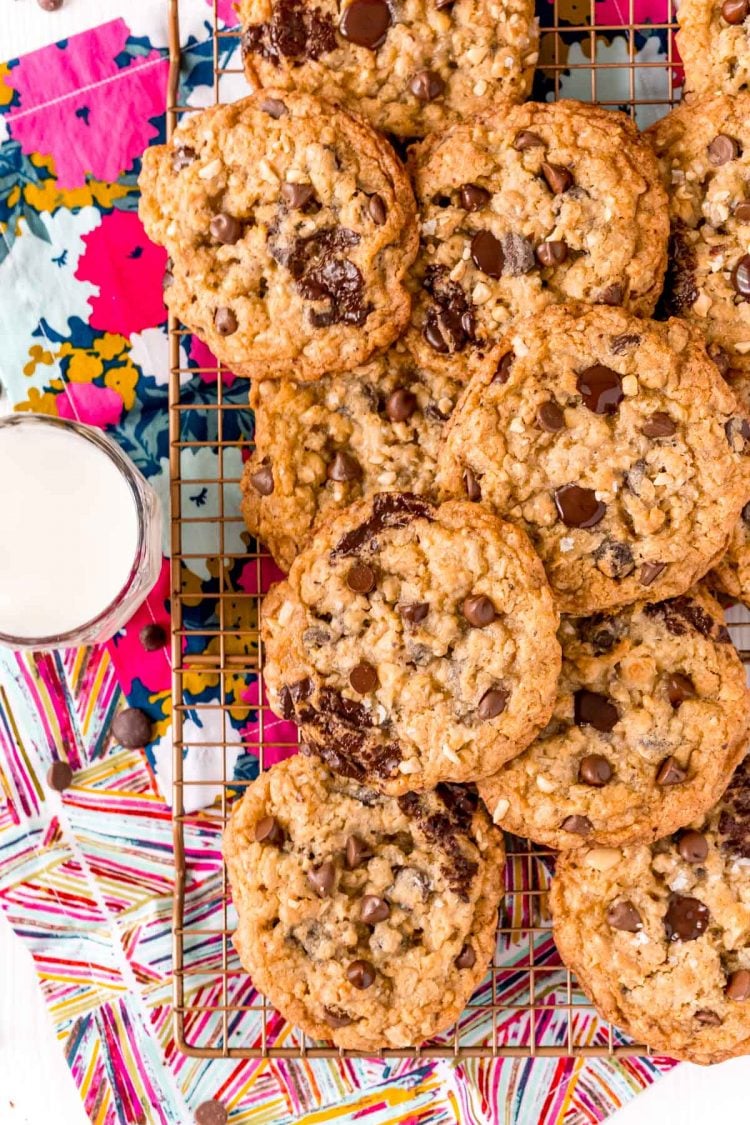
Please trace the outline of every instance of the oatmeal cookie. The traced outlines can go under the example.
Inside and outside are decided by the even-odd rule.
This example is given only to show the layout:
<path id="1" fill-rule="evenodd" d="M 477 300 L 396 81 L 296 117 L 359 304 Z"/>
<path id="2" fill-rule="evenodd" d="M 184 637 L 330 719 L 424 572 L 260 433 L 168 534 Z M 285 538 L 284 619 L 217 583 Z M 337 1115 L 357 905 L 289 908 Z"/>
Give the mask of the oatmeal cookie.
<path id="1" fill-rule="evenodd" d="M 596 844 L 625 844 L 656 839 L 705 814 L 718 799 L 747 746 L 750 703 L 744 669 L 725 626 L 721 606 L 700 587 L 685 595 L 662 603 L 642 603 L 609 616 L 562 619 L 558 634 L 564 656 L 554 717 L 534 743 L 478 788 L 495 822 L 508 831 L 557 849 Z"/>
<path id="2" fill-rule="evenodd" d="M 709 580 L 715 589 L 750 606 L 750 500 L 743 507 L 740 518 L 734 527 L 726 553 L 710 573 Z M 745 369 L 734 369 L 728 372 L 727 379 L 747 417 L 750 417 L 750 365 Z M 747 496 L 750 497 L 750 483 L 747 489 Z"/>
<path id="3" fill-rule="evenodd" d="M 459 1015 L 484 974 L 494 950 L 498 910 L 503 892 L 504 851 L 501 833 L 494 829 L 473 792 L 465 787 L 445 785 L 432 792 L 388 797 L 333 774 L 319 762 L 299 755 L 274 766 L 254 781 L 234 808 L 223 846 L 239 921 L 233 942 L 254 984 L 288 1020 L 316 1039 L 331 1039 L 339 1047 L 368 1051 L 416 1045 L 446 1029 Z"/>
<path id="4" fill-rule="evenodd" d="M 474 376 L 453 414 L 439 459 L 438 484 L 444 495 L 479 498 L 504 517 L 526 529 L 541 557 L 561 612 L 586 615 L 646 598 L 659 600 L 685 593 L 723 553 L 746 498 L 744 451 L 750 444 L 750 430 L 732 393 L 706 352 L 705 340 L 695 327 L 675 318 L 664 324 L 639 320 L 621 310 L 558 305 L 516 323 L 503 339 L 504 356 L 494 377 Z"/>
<path id="5" fill-rule="evenodd" d="M 164 297 L 173 313 L 211 347 L 217 357 L 237 373 L 258 379 L 293 374 L 297 381 L 317 378 L 328 370 L 349 370 L 395 340 L 409 317 L 410 301 L 402 280 L 417 250 L 415 203 L 405 170 L 388 143 L 360 118 L 312 97 L 269 90 L 230 105 L 217 106 L 190 116 L 177 131 L 170 145 L 148 148 L 142 161 L 140 214 L 150 238 L 166 247 L 171 258 Z"/>
<path id="6" fill-rule="evenodd" d="M 554 934 L 560 953 L 604 1018 L 609 1020 L 655 1052 L 704 1064 L 750 1052 L 750 765 L 746 759 L 737 769 L 728 790 L 705 819 L 652 845 L 567 851 L 559 860 L 551 892 Z"/>
<path id="7" fill-rule="evenodd" d="M 324 521 L 291 568 L 288 580 L 272 588 L 263 605 L 262 632 L 266 655 L 265 680 L 272 710 L 300 724 L 303 743 L 337 772 L 392 794 L 431 787 L 442 781 L 472 781 L 492 773 L 529 743 L 551 716 L 560 664 L 556 613 L 542 567 L 523 532 L 503 522 L 482 507 L 459 500 L 438 507 L 411 493 L 379 493 Z"/>
<path id="8" fill-rule="evenodd" d="M 252 87 L 269 86 L 321 95 L 354 108 L 381 130 L 403 137 L 418 137 L 503 101 L 521 101 L 528 95 L 538 54 L 538 33 L 533 0 L 407 0 L 396 8 L 382 0 L 247 0 L 240 0 L 239 13 L 244 30 L 242 45 L 246 73 Z"/>
<path id="9" fill-rule="evenodd" d="M 416 363 L 407 350 L 397 342 L 388 352 L 350 373 L 328 375 L 313 383 L 300 384 L 290 380 L 267 380 L 252 386 L 251 403 L 255 412 L 255 448 L 244 469 L 242 511 L 250 532 L 269 547 L 277 563 L 287 571 L 319 518 L 376 491 L 395 490 L 429 495 L 433 489 L 438 447 L 442 432 L 462 388 L 456 380 Z"/>
<path id="10" fill-rule="evenodd" d="M 516 315 L 536 314 L 549 305 L 573 300 L 622 306 L 639 315 L 651 315 L 660 292 L 666 261 L 668 228 L 667 201 L 653 154 L 626 115 L 570 100 L 555 103 L 529 104 L 486 114 L 426 140 L 411 151 L 410 160 L 419 207 L 421 246 L 410 280 L 414 302 L 409 335 L 410 347 L 447 368 L 471 366 Z"/>
<path id="11" fill-rule="evenodd" d="M 688 98 L 721 94 L 735 95 L 750 88 L 750 0 L 680 0 L 677 11 L 680 28 L 676 40 L 685 73 L 684 93 Z"/>

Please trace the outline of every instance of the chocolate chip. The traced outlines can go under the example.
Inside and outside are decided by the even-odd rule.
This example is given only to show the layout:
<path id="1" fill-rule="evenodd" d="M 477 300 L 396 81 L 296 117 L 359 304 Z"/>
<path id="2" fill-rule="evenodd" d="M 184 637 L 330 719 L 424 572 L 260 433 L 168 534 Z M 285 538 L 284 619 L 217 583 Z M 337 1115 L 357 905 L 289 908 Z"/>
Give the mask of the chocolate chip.
<path id="1" fill-rule="evenodd" d="M 620 716 L 617 708 L 606 696 L 584 689 L 579 689 L 574 696 L 574 716 L 577 726 L 588 725 L 601 732 L 610 733 L 619 720 Z"/>
<path id="2" fill-rule="evenodd" d="M 436 323 L 432 320 L 428 319 L 423 331 L 424 338 L 431 347 L 440 354 L 446 354 L 451 350 Z"/>
<path id="3" fill-rule="evenodd" d="M 660 438 L 673 436 L 677 429 L 676 424 L 670 416 L 664 412 L 658 411 L 652 414 L 644 422 L 641 427 L 641 432 L 646 436 L 652 438 Z"/>
<path id="4" fill-rule="evenodd" d="M 551 433 L 558 432 L 565 428 L 565 421 L 563 412 L 559 406 L 553 401 L 547 401 L 540 406 L 537 412 L 536 419 L 539 428 L 546 432 Z"/>
<path id="5" fill-rule="evenodd" d="M 370 216 L 376 225 L 382 225 L 386 222 L 387 214 L 387 210 L 385 202 L 381 196 L 377 193 L 370 196 L 368 203 L 368 209 Z"/>
<path id="6" fill-rule="evenodd" d="M 339 450 L 327 468 L 327 479 L 338 482 L 352 482 L 360 479 L 362 475 L 362 471 L 358 462 L 352 455 L 345 451 Z"/>
<path id="7" fill-rule="evenodd" d="M 632 350 L 640 344 L 641 340 L 641 336 L 637 334 L 622 334 L 612 338 L 611 343 L 611 350 L 613 354 L 623 354 Z"/>
<path id="8" fill-rule="evenodd" d="M 721 7 L 721 15 L 728 24 L 735 26 L 742 25 L 750 12 L 750 2 L 747 0 L 725 0 Z"/>
<path id="9" fill-rule="evenodd" d="M 369 565 L 358 563 L 352 566 L 347 575 L 347 585 L 353 592 L 365 595 L 369 593 L 374 589 L 376 582 L 376 575 L 374 570 Z"/>
<path id="10" fill-rule="evenodd" d="M 376 971 L 372 963 L 366 960 L 361 959 L 350 963 L 347 969 L 347 978 L 352 985 L 357 989 L 364 990 L 368 988 L 375 982 L 376 976 Z"/>
<path id="11" fill-rule="evenodd" d="M 284 182 L 281 187 L 281 197 L 289 208 L 293 210 L 302 210 L 314 197 L 314 187 L 309 183 L 294 183 Z"/>
<path id="12" fill-rule="evenodd" d="M 353 668 L 349 675 L 349 682 L 353 690 L 363 695 L 375 691 L 379 685 L 379 680 L 377 670 L 374 666 L 366 662 L 362 662 Z"/>
<path id="13" fill-rule="evenodd" d="M 387 902 L 382 898 L 376 895 L 366 895 L 362 897 L 360 907 L 360 917 L 361 921 L 369 925 L 373 925 L 386 920 L 390 915 L 390 908 Z"/>
<path id="14" fill-rule="evenodd" d="M 502 276 L 504 261 L 504 255 L 502 246 L 499 240 L 488 230 L 481 230 L 474 235 L 471 244 L 471 256 L 474 263 L 482 272 L 491 277 L 497 279 Z"/>
<path id="15" fill-rule="evenodd" d="M 398 611 L 404 620 L 411 624 L 418 624 L 424 620 L 428 615 L 429 611 L 429 603 L 404 603 L 397 606 Z"/>
<path id="16" fill-rule="evenodd" d="M 750 223 L 750 201 L 741 201 L 734 206 L 733 213 L 736 220 L 741 223 Z"/>
<path id="17" fill-rule="evenodd" d="M 531 148 L 538 147 L 544 147 L 546 142 L 537 134 L 528 130 L 522 130 L 516 136 L 514 142 L 514 148 L 518 151 L 525 151 Z"/>
<path id="18" fill-rule="evenodd" d="M 156 622 L 143 626 L 139 633 L 139 640 L 143 649 L 147 652 L 154 652 L 163 648 L 167 641 L 167 634 L 164 628 Z"/>
<path id="19" fill-rule="evenodd" d="M 409 83 L 409 90 L 422 102 L 431 102 L 444 92 L 445 84 L 442 78 L 434 72 L 429 70 L 422 70 L 413 75 Z"/>
<path id="20" fill-rule="evenodd" d="M 540 264 L 545 267 L 555 267 L 565 262 L 568 252 L 567 244 L 563 241 L 550 240 L 542 243 L 536 250 L 536 256 Z"/>
<path id="21" fill-rule="evenodd" d="M 706 837 L 701 833 L 693 830 L 689 830 L 681 833 L 678 844 L 678 852 L 682 859 L 691 864 L 695 864 L 702 863 L 706 858 L 708 854 L 708 843 Z"/>
<path id="22" fill-rule="evenodd" d="M 503 276 L 521 276 L 529 272 L 534 267 L 535 257 L 532 243 L 525 237 L 513 232 L 504 234 L 500 240 L 504 259 L 502 268 Z"/>
<path id="23" fill-rule="evenodd" d="M 47 772 L 46 779 L 50 788 L 58 792 L 62 792 L 66 790 L 70 787 L 74 774 L 72 769 L 68 762 L 60 760 L 56 760 L 50 766 Z"/>
<path id="24" fill-rule="evenodd" d="M 515 356 L 513 352 L 508 352 L 499 361 L 492 383 L 505 384 L 509 378 L 512 365 L 515 360 Z"/>
<path id="25" fill-rule="evenodd" d="M 740 153 L 740 147 L 737 141 L 733 138 L 725 134 L 718 134 L 711 142 L 708 147 L 708 154 L 710 162 L 717 167 L 736 159 Z"/>
<path id="26" fill-rule="evenodd" d="M 491 198 L 491 194 L 487 189 L 475 184 L 470 183 L 460 186 L 459 193 L 462 207 L 467 211 L 472 212 L 480 210 L 485 207 Z"/>
<path id="27" fill-rule="evenodd" d="M 701 1009 L 695 1012 L 695 1019 L 701 1024 L 705 1026 L 720 1026 L 723 1022 L 721 1017 L 714 1010 L 708 1009 Z"/>
<path id="28" fill-rule="evenodd" d="M 631 933 L 637 933 L 644 927 L 640 914 L 632 902 L 628 900 L 622 900 L 610 905 L 607 910 L 606 919 L 609 925 L 614 929 Z"/>
<path id="29" fill-rule="evenodd" d="M 240 237 L 242 232 L 242 227 L 240 222 L 234 217 L 224 212 L 222 212 L 213 217 L 210 223 L 210 232 L 213 238 L 219 242 L 226 245 L 232 245 L 236 244 Z"/>
<path id="30" fill-rule="evenodd" d="M 599 303 L 615 307 L 621 305 L 623 298 L 623 286 L 615 283 L 607 287 L 599 293 L 598 298 Z"/>
<path id="31" fill-rule="evenodd" d="M 390 421 L 395 422 L 407 421 L 413 414 L 417 406 L 417 399 L 415 394 L 404 388 L 396 388 L 388 397 L 385 404 L 385 412 Z"/>
<path id="32" fill-rule="evenodd" d="M 750 255 L 745 254 L 737 263 L 733 269 L 731 275 L 731 283 L 738 294 L 745 299 L 750 299 Z"/>
<path id="33" fill-rule="evenodd" d="M 228 1113 L 225 1107 L 221 1103 L 216 1100 L 208 1100 L 199 1105 L 195 1112 L 195 1125 L 225 1125 L 228 1120 Z"/>
<path id="34" fill-rule="evenodd" d="M 258 843 L 271 845 L 280 848 L 283 844 L 285 840 L 285 833 L 283 828 L 275 817 L 271 816 L 266 816 L 257 822 L 255 828 L 255 839 Z"/>
<path id="35" fill-rule="evenodd" d="M 661 764 L 656 775 L 656 783 L 663 786 L 668 786 L 682 783 L 686 779 L 687 775 L 686 770 L 682 768 L 674 757 L 670 755 Z"/>
<path id="36" fill-rule="evenodd" d="M 172 161 L 172 169 L 176 172 L 180 171 L 189 166 L 196 160 L 197 155 L 194 149 L 190 146 L 178 146 L 173 150 Z"/>
<path id="37" fill-rule="evenodd" d="M 315 892 L 320 898 L 325 898 L 330 894 L 335 882 L 336 872 L 335 864 L 329 860 L 323 863 L 319 866 L 310 870 L 307 874 L 307 878 L 308 882 Z"/>
<path id="38" fill-rule="evenodd" d="M 665 931 L 667 940 L 671 942 L 695 940 L 704 933 L 710 920 L 709 909 L 696 897 L 673 894 L 670 898 L 668 909 L 664 918 Z"/>
<path id="39" fill-rule="evenodd" d="M 681 673 L 673 673 L 668 677 L 666 685 L 668 698 L 670 703 L 675 710 L 679 708 L 683 702 L 696 697 L 696 692 L 692 680 L 687 676 Z"/>
<path id="40" fill-rule="evenodd" d="M 736 1001 L 742 1001 L 750 999 L 750 971 L 746 969 L 740 969 L 731 973 L 727 980 L 725 993 L 728 999 Z"/>
<path id="41" fill-rule="evenodd" d="M 573 177 L 570 171 L 566 168 L 560 165 L 544 162 L 541 166 L 541 170 L 545 180 L 551 191 L 555 194 L 561 194 L 567 191 L 573 185 Z"/>
<path id="42" fill-rule="evenodd" d="M 349 869 L 354 869 L 361 865 L 365 860 L 371 858 L 373 853 L 370 847 L 358 836 L 353 834 L 348 837 L 345 846 L 346 858 L 346 862 Z"/>
<path id="43" fill-rule="evenodd" d="M 682 221 L 678 220 L 673 224 L 669 240 L 669 260 L 660 310 L 665 315 L 679 316 L 684 314 L 695 302 L 698 296 L 696 277 L 697 260 L 694 247 L 690 240 L 688 229 Z"/>
<path id="44" fill-rule="evenodd" d="M 270 464 L 263 464 L 249 476 L 250 483 L 254 490 L 261 496 L 268 496 L 272 494 L 274 490 L 274 480 L 272 468 Z"/>
<path id="45" fill-rule="evenodd" d="M 279 119 L 288 113 L 288 109 L 282 100 L 270 98 L 266 98 L 261 103 L 260 107 L 262 111 L 266 113 L 274 119 Z"/>
<path id="46" fill-rule="evenodd" d="M 554 499 L 559 516 L 566 526 L 585 529 L 593 528 L 603 519 L 606 512 L 606 505 L 597 499 L 594 491 L 574 484 L 568 484 L 555 490 Z"/>
<path id="47" fill-rule="evenodd" d="M 482 595 L 475 595 L 465 598 L 462 607 L 463 616 L 472 627 L 483 628 L 491 624 L 497 616 L 492 602 L 489 597 Z"/>
<path id="48" fill-rule="evenodd" d="M 324 1008 L 324 1016 L 328 1025 L 334 1029 L 349 1026 L 353 1021 L 351 1017 L 339 1009 L 328 1008 Z"/>
<path id="49" fill-rule="evenodd" d="M 283 718 L 290 720 L 294 719 L 296 713 L 295 704 L 304 701 L 312 695 L 314 686 L 312 681 L 308 676 L 301 680 L 294 683 L 282 686 L 279 696 Z M 327 636 L 321 641 L 313 629 L 313 637 L 308 639 L 313 647 L 329 640 Z M 310 634 L 310 629 L 305 632 Z"/>
<path id="50" fill-rule="evenodd" d="M 220 335 L 226 337 L 231 335 L 237 331 L 238 325 L 237 317 L 232 309 L 226 307 L 222 307 L 216 310 L 214 317 L 214 324 L 217 331 Z"/>
<path id="51" fill-rule="evenodd" d="M 582 371 L 577 378 L 577 387 L 587 408 L 598 415 L 610 415 L 615 413 L 624 396 L 621 376 L 613 370 L 601 364 L 596 364 Z"/>
<path id="52" fill-rule="evenodd" d="M 112 723 L 111 731 L 116 741 L 124 747 L 131 749 L 142 748 L 152 740 L 153 734 L 153 729 L 151 720 L 147 714 L 138 708 L 128 708 L 117 713 Z"/>
<path id="53" fill-rule="evenodd" d="M 476 954 L 472 946 L 468 944 L 464 944 L 459 954 L 455 960 L 456 967 L 460 969 L 468 969 L 473 967 L 476 962 Z"/>
<path id="54" fill-rule="evenodd" d="M 642 565 L 639 577 L 639 583 L 644 586 L 650 586 L 659 576 L 665 569 L 667 564 L 659 562 L 647 562 Z"/>
<path id="55" fill-rule="evenodd" d="M 339 27 L 340 34 L 351 43 L 373 50 L 381 46 L 392 23 L 391 12 L 385 0 L 355 0 L 345 9 Z"/>
<path id="56" fill-rule="evenodd" d="M 499 688 L 488 689 L 481 698 L 478 705 L 477 710 L 478 717 L 484 721 L 489 720 L 498 716 L 504 712 L 510 694 L 506 690 Z"/>
<path id="57" fill-rule="evenodd" d="M 560 827 L 564 831 L 583 836 L 587 835 L 593 830 L 593 826 L 590 820 L 586 816 L 576 815 L 572 815 L 565 818 Z"/>
<path id="58" fill-rule="evenodd" d="M 474 320 L 471 304 L 461 286 L 450 278 L 448 269 L 443 266 L 429 265 L 426 271 L 423 286 L 433 299 L 434 304 L 428 309 L 423 334 L 428 343 L 441 354 L 447 354 L 452 351 L 461 351 L 469 341 L 474 339 Z"/>
<path id="59" fill-rule="evenodd" d="M 473 502 L 477 502 L 481 500 L 481 488 L 474 474 L 470 468 L 466 467 L 463 472 L 462 477 L 464 488 L 468 499 Z"/>
<path id="60" fill-rule="evenodd" d="M 609 762 L 603 755 L 591 754 L 583 757 L 579 766 L 579 782 L 598 788 L 605 786 L 612 779 L 613 771 Z"/>

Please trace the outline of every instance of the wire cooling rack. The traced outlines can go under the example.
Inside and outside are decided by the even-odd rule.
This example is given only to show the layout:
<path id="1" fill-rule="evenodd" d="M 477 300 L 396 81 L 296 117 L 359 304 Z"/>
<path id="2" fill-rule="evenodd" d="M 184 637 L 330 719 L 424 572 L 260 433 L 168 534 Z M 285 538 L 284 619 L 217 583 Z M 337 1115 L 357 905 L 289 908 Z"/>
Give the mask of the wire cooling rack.
<path id="1" fill-rule="evenodd" d="M 258 620 L 261 595 L 278 574 L 265 550 L 246 535 L 239 510 L 241 456 L 252 448 L 252 421 L 247 408 L 248 385 L 215 365 L 186 367 L 186 331 L 170 318 L 170 430 L 173 668 L 175 906 L 174 929 L 174 1007 L 176 1044 L 185 1054 L 201 1057 L 333 1058 L 355 1054 L 313 1042 L 288 1024 L 253 989 L 230 944 L 235 921 L 223 867 L 208 890 L 192 895 L 193 869 L 206 859 L 188 835 L 189 812 L 215 793 L 212 848 L 244 781 L 236 759 L 241 751 L 249 775 L 294 751 L 296 737 L 272 715 L 265 701 Z M 630 1056 L 649 1052 L 597 1017 L 552 943 L 546 897 L 553 864 L 553 854 L 508 836 L 507 895 L 502 909 L 493 964 L 456 1027 L 419 1049 L 388 1050 L 387 1057 Z M 669 0 L 536 0 L 542 35 L 535 98 L 575 97 L 629 112 L 642 128 L 665 114 L 679 97 L 680 76 Z M 234 100 L 245 92 L 238 31 L 222 31 L 214 0 L 212 49 L 213 89 L 209 103 Z M 179 0 L 170 0 L 169 134 L 183 114 L 199 104 L 180 105 Z M 186 750 L 222 763 L 215 777 L 192 778 L 183 765 Z M 734 609 L 733 635 L 745 661 L 750 661 L 750 616 Z M 183 500 L 201 490 L 210 495 L 209 516 L 183 516 Z M 204 379 L 200 402 L 182 393 L 187 379 L 198 374 Z M 208 909 L 218 905 L 221 927 L 207 928 Z M 193 579 L 196 571 L 208 579 L 210 594 Z M 201 476 L 200 464 L 211 465 L 211 475 Z"/>

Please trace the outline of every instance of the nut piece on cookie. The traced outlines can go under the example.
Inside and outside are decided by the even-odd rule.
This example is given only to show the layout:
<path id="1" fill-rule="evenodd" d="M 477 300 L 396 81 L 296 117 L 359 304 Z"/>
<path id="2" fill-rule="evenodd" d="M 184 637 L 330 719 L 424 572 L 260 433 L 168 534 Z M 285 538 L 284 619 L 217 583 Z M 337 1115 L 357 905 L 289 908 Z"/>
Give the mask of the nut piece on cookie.
<path id="1" fill-rule="evenodd" d="M 505 765 L 497 774 L 479 784 L 479 793 L 497 824 L 515 834 L 557 849 L 650 842 L 706 814 L 722 793 L 734 767 L 747 750 L 750 701 L 743 665 L 729 638 L 720 605 L 699 586 L 687 594 L 661 603 L 641 603 L 612 614 L 585 618 L 563 618 L 558 633 L 564 657 L 554 714 L 545 731 L 520 755 Z"/>
<path id="2" fill-rule="evenodd" d="M 573 970 L 602 1016 L 657 1053 L 706 1064 L 749 1052 L 750 1038 L 750 767 L 746 758 L 737 768 L 726 791 L 706 816 L 658 842 L 615 849 L 592 848 L 566 852 L 559 858 L 550 895 L 555 941 L 566 965 Z"/>
<path id="3" fill-rule="evenodd" d="M 408 321 L 410 302 L 403 281 L 417 248 L 414 198 L 406 173 L 390 145 L 359 117 L 311 96 L 268 90 L 230 105 L 216 106 L 190 116 L 176 132 L 171 144 L 149 148 L 142 159 L 140 214 L 150 238 L 167 248 L 171 260 L 164 297 L 174 316 L 209 345 L 216 357 L 238 374 L 260 379 L 291 374 L 300 382 L 333 370 L 349 370 L 392 342 Z"/>
<path id="4" fill-rule="evenodd" d="M 502 834 L 494 828 L 472 789 L 446 784 L 431 792 L 390 797 L 332 773 L 318 760 L 300 755 L 273 766 L 249 785 L 233 812 L 222 843 L 239 923 L 233 940 L 243 965 L 255 985 L 286 1018 L 314 1038 L 332 1040 L 337 1046 L 376 1053 L 380 1048 L 416 1046 L 454 1023 L 485 972 L 494 950 L 498 910 L 503 892 L 504 852 Z M 267 831 L 269 822 L 279 827 L 276 835 Z"/>
<path id="5" fill-rule="evenodd" d="M 558 619 L 542 567 L 524 534 L 478 505 L 463 500 L 438 506 L 410 493 L 380 493 L 326 519 L 291 567 L 289 578 L 271 589 L 263 605 L 262 634 L 266 654 L 265 679 L 273 712 L 299 724 L 304 745 L 339 774 L 394 795 L 429 788 L 441 782 L 473 781 L 492 773 L 526 746 L 550 719 L 560 665 L 560 650 L 555 636 Z"/>
<path id="6" fill-rule="evenodd" d="M 475 374 L 452 416 L 439 458 L 438 485 L 444 497 L 480 493 L 482 502 L 527 532 L 544 564 L 561 612 L 585 616 L 645 599 L 657 601 L 685 593 L 721 555 L 747 498 L 748 425 L 738 402 L 707 353 L 705 340 L 695 327 L 677 319 L 662 323 L 638 320 L 619 308 L 556 306 L 516 323 L 501 341 L 504 354 L 495 375 Z"/>
<path id="7" fill-rule="evenodd" d="M 532 0 L 497 0 L 491 7 L 481 0 L 412 0 L 396 9 L 382 0 L 239 0 L 238 11 L 243 28 L 242 47 L 246 74 L 252 87 L 267 86 L 319 95 L 357 110 L 384 132 L 407 138 L 419 137 L 501 102 L 520 102 L 528 95 L 538 54 L 538 32 Z"/>

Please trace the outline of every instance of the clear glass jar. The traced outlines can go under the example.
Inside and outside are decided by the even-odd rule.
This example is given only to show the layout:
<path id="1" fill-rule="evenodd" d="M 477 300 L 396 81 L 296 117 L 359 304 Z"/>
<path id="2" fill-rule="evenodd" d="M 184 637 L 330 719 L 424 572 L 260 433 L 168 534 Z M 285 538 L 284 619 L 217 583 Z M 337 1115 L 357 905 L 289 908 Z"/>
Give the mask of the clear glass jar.
<path id="1" fill-rule="evenodd" d="M 156 583 L 162 563 L 162 512 L 157 494 L 116 443 L 98 429 L 76 422 L 38 414 L 15 414 L 0 418 L 0 645 L 17 649 L 47 649 L 76 646 L 107 640 L 125 625 Z"/>

